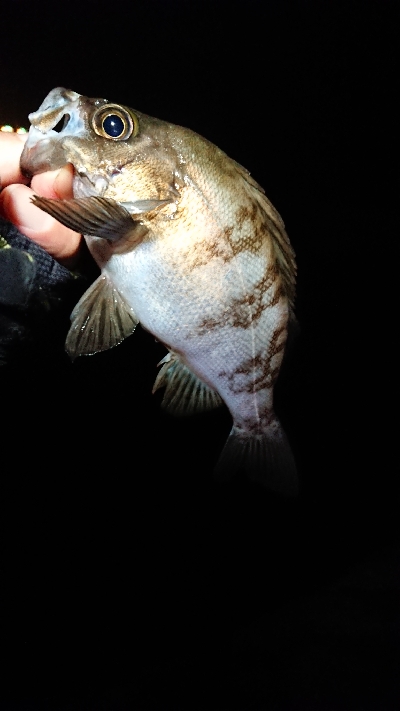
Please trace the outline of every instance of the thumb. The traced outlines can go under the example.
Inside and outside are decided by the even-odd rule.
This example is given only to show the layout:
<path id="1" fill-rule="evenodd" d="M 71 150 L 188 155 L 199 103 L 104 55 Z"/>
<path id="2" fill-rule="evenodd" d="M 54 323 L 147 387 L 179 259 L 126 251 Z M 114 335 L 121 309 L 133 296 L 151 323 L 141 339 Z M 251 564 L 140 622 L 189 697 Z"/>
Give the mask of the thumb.
<path id="1" fill-rule="evenodd" d="M 63 168 L 53 171 L 49 171 L 37 175 L 32 178 L 31 187 L 38 195 L 49 198 L 58 199 L 68 199 L 73 197 L 73 189 L 72 191 L 74 171 L 72 164 L 66 164 Z"/>
<path id="2" fill-rule="evenodd" d="M 11 222 L 27 237 L 41 246 L 53 257 L 68 268 L 72 268 L 77 257 L 82 236 L 62 225 L 49 215 L 32 204 L 31 199 L 34 194 L 33 190 L 24 185 L 15 184 L 7 187 L 0 193 L 0 213 Z"/>

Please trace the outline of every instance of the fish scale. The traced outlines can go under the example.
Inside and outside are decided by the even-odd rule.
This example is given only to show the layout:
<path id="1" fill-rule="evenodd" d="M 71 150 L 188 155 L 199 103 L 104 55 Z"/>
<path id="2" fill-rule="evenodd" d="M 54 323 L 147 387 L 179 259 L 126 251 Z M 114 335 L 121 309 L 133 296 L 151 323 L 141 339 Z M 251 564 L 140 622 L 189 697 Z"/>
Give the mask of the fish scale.
<path id="1" fill-rule="evenodd" d="M 285 434 L 273 410 L 273 390 L 284 352 L 289 321 L 293 315 L 296 268 L 294 255 L 281 218 L 248 172 L 214 145 L 191 130 L 164 122 L 119 104 L 88 98 L 61 88 L 52 90 L 34 116 L 21 161 L 21 168 L 28 176 L 70 163 L 74 166 L 74 199 L 64 202 L 35 197 L 37 206 L 85 235 L 88 246 L 102 273 L 74 309 L 65 347 L 72 357 L 112 348 L 133 332 L 138 322 L 167 347 L 169 354 L 163 361 L 153 389 L 165 388 L 163 405 L 174 414 L 188 414 L 225 403 L 233 417 L 232 429 L 215 470 L 221 481 L 243 472 L 253 479 L 283 494 L 297 494 L 298 484 L 295 463 Z M 61 132 L 54 132 L 54 126 L 64 116 L 68 117 Z M 110 134 L 110 126 L 122 127 L 119 135 Z"/>

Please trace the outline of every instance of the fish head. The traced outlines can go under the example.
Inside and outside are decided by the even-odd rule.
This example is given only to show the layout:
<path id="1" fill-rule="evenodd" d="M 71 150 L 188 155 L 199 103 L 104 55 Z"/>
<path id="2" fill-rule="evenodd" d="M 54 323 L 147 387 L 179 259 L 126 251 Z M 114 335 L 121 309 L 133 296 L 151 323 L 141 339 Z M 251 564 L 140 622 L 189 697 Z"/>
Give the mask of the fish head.
<path id="1" fill-rule="evenodd" d="M 21 170 L 28 177 L 50 170 L 61 168 L 68 163 L 72 164 L 74 171 L 73 193 L 75 197 L 99 196 L 112 198 L 119 201 L 132 201 L 151 198 L 162 200 L 170 198 L 176 182 L 175 177 L 180 160 L 173 146 L 173 134 L 177 127 L 102 98 L 89 98 L 67 89 L 58 87 L 50 92 L 37 111 L 28 115 L 31 125 L 21 158 Z"/>

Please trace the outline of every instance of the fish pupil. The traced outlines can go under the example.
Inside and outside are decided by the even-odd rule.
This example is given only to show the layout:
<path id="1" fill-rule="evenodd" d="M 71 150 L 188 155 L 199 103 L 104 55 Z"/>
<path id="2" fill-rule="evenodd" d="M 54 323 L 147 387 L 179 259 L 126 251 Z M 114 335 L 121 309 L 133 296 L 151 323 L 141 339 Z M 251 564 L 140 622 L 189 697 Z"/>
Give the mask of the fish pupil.
<path id="1" fill-rule="evenodd" d="M 116 115 L 109 115 L 104 119 L 103 124 L 103 128 L 105 133 L 109 136 L 113 138 L 118 138 L 123 133 L 124 129 L 124 123 L 120 117 Z"/>

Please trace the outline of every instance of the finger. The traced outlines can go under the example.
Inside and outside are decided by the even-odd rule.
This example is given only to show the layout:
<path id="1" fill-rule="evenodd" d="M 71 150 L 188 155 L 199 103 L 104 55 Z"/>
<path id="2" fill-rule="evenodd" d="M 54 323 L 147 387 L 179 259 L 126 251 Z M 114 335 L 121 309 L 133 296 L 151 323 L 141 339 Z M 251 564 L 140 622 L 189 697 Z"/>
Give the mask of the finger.
<path id="1" fill-rule="evenodd" d="M 45 249 L 52 257 L 71 269 L 78 255 L 81 240 L 81 236 L 62 225 L 47 214 L 32 204 L 31 198 L 34 194 L 33 190 L 24 185 L 13 184 L 4 189 L 0 195 L 0 210 L 6 219 L 13 223 L 22 233 Z"/>
<path id="2" fill-rule="evenodd" d="M 31 188 L 39 195 L 50 198 L 59 199 L 68 199 L 73 197 L 73 189 L 72 191 L 74 171 L 72 164 L 66 164 L 63 168 L 53 171 L 48 171 L 33 177 L 31 183 Z"/>
<path id="3" fill-rule="evenodd" d="M 0 187 L 4 187 L 13 183 L 28 183 L 30 180 L 21 174 L 19 166 L 19 159 L 25 143 L 27 135 L 14 133 L 8 133 L 0 132 Z"/>

